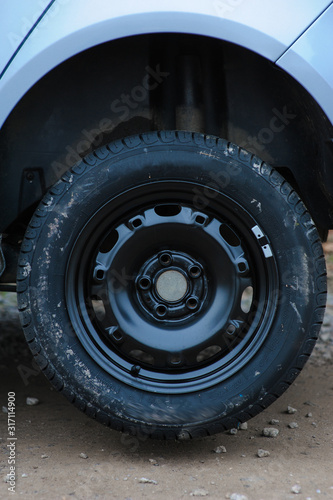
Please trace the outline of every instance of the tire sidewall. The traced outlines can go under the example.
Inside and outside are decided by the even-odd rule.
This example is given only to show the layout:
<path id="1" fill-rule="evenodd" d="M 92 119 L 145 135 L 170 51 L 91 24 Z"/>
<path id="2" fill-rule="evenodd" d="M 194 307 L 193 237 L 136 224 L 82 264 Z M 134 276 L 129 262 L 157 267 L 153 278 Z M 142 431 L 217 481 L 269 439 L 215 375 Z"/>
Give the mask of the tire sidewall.
<path id="1" fill-rule="evenodd" d="M 167 418 L 168 427 L 181 428 L 206 424 L 222 418 L 226 421 L 243 412 L 255 401 L 261 402 L 267 393 L 267 389 L 277 385 L 292 368 L 305 340 L 305 325 L 312 324 L 312 312 L 315 307 L 314 289 L 315 269 L 308 257 L 312 252 L 311 241 L 306 236 L 305 227 L 309 219 L 302 204 L 299 215 L 287 195 L 281 194 L 281 183 L 274 185 L 265 174 L 260 162 L 255 158 L 250 161 L 246 154 L 243 160 L 200 145 L 160 145 L 145 147 L 116 155 L 89 168 L 79 175 L 75 175 L 62 194 L 47 204 L 44 217 L 35 218 L 36 248 L 31 255 L 29 282 L 30 286 L 29 296 L 33 327 L 41 346 L 41 355 L 49 360 L 70 391 L 77 393 L 92 406 L 136 425 L 140 422 L 157 429 L 164 426 Z M 260 349 L 242 370 L 221 383 L 200 392 L 167 396 L 133 388 L 121 382 L 102 370 L 86 352 L 72 328 L 66 305 L 65 290 L 66 269 L 71 250 L 82 229 L 93 214 L 112 198 L 118 196 L 126 190 L 142 184 L 176 179 L 180 181 L 192 179 L 197 185 L 193 192 L 194 201 L 199 209 L 212 203 L 214 190 L 237 201 L 255 219 L 269 241 L 277 265 L 279 277 L 279 299 L 271 329 Z M 301 202 L 295 198 L 295 206 Z"/>

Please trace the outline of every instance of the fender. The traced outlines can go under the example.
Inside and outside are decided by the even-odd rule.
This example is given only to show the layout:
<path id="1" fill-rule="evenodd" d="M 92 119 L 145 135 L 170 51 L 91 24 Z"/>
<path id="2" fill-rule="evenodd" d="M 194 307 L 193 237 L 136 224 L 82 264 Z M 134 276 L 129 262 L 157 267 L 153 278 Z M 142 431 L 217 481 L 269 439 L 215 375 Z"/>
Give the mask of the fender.
<path id="1" fill-rule="evenodd" d="M 52 2 L 49 0 L 30 0 L 26 3 L 19 0 L 13 0 L 10 2 L 3 2 L 1 6 L 1 22 L 3 23 L 0 30 L 0 74 L 2 74 L 7 66 L 23 45 L 26 40 L 32 33 L 38 24 L 40 24 L 45 13 Z"/>
<path id="2" fill-rule="evenodd" d="M 0 126 L 28 89 L 52 69 L 68 58 L 95 45 L 118 38 L 145 33 L 160 32 L 176 32 L 189 33 L 214 37 L 238 44 L 258 53 L 272 61 L 276 61 L 308 27 L 332 2 L 321 0 L 304 4 L 304 0 L 294 0 L 292 6 L 288 0 L 281 0 L 270 5 L 264 0 L 211 0 L 207 2 L 200 0 L 164 0 L 157 2 L 153 0 L 137 3 L 126 0 L 122 2 L 106 2 L 102 0 L 95 0 L 93 4 L 88 0 L 56 0 L 48 5 L 49 9 L 37 24 L 15 56 L 2 67 L 6 67 L 1 76 L 0 85 L 0 93 L 2 97 L 2 105 L 0 113 Z M 326 101 L 333 100 L 332 89 Z M 5 12 L 9 17 L 13 15 L 8 7 Z"/>
<path id="3" fill-rule="evenodd" d="M 333 5 L 331 5 L 316 21 L 293 45 L 288 51 L 279 58 L 277 65 L 284 69 L 303 85 L 315 99 L 325 112 L 332 124 L 333 122 L 333 97 L 332 93 L 333 85 L 333 64 L 330 64 L 327 58 L 327 54 L 332 54 L 333 48 L 333 34 L 332 30 L 333 22 Z M 322 53 L 322 57 L 317 56 Z"/>

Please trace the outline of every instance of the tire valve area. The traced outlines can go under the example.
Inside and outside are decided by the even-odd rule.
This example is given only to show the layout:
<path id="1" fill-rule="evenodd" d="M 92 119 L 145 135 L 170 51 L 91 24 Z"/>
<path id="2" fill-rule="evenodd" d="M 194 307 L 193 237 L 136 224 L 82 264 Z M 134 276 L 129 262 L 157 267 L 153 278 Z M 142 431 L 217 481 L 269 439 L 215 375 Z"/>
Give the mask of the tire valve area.
<path id="1" fill-rule="evenodd" d="M 138 365 L 133 365 L 131 369 L 131 375 L 135 377 L 137 377 L 138 376 L 141 369 L 142 368 Z"/>

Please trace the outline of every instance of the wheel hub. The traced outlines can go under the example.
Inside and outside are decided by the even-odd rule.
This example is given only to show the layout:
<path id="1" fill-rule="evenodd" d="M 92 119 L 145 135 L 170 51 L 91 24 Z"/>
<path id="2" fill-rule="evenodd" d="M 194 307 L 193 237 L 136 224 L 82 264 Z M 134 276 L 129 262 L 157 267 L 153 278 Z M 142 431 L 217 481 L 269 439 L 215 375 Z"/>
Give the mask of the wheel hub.
<path id="1" fill-rule="evenodd" d="M 166 320 L 177 321 L 187 319 L 200 310 L 204 304 L 208 288 L 206 275 L 201 264 L 192 257 L 182 252 L 168 250 L 155 255 L 144 264 L 139 272 L 136 282 L 137 296 L 142 309 L 156 320 Z"/>
<path id="2" fill-rule="evenodd" d="M 156 290 L 158 295 L 164 300 L 168 302 L 176 302 L 182 299 L 186 295 L 188 288 L 188 281 L 182 273 L 177 270 L 169 270 L 161 273 L 157 280 L 156 285 Z"/>

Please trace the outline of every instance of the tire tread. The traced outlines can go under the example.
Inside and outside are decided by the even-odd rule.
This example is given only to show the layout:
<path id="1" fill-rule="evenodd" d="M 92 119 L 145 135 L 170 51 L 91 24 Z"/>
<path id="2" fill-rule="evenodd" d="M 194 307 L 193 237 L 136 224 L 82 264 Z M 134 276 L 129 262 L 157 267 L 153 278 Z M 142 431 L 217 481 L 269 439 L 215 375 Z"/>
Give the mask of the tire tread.
<path id="1" fill-rule="evenodd" d="M 111 419 L 108 415 L 71 391 L 66 385 L 65 381 L 52 365 L 39 341 L 35 330 L 32 324 L 31 311 L 29 307 L 29 268 L 33 251 L 38 239 L 42 219 L 50 212 L 55 204 L 68 190 L 75 179 L 84 175 L 101 162 L 115 157 L 121 153 L 153 144 L 199 144 L 208 148 L 213 148 L 226 156 L 237 157 L 242 164 L 246 165 L 264 178 L 275 189 L 279 191 L 305 229 L 312 244 L 312 257 L 319 275 L 315 283 L 317 308 L 313 311 L 313 320 L 304 343 L 304 348 L 295 359 L 294 366 L 289 368 L 284 378 L 274 386 L 262 401 L 258 400 L 231 419 L 227 419 L 222 422 L 213 422 L 185 428 L 180 432 L 157 429 L 145 430 L 152 437 L 167 439 L 190 439 L 225 431 L 256 415 L 283 394 L 299 374 L 306 360 L 310 356 L 322 324 L 326 300 L 326 273 L 325 260 L 319 235 L 308 211 L 296 192 L 277 171 L 254 155 L 230 142 L 208 135 L 204 136 L 198 133 L 162 131 L 163 132 L 151 132 L 118 140 L 88 155 L 66 172 L 43 198 L 28 227 L 21 249 L 17 278 L 17 290 L 20 319 L 26 338 L 34 355 L 37 364 L 56 389 L 81 410 L 103 424 L 133 434 L 133 423 L 126 424 L 115 417 Z"/>

